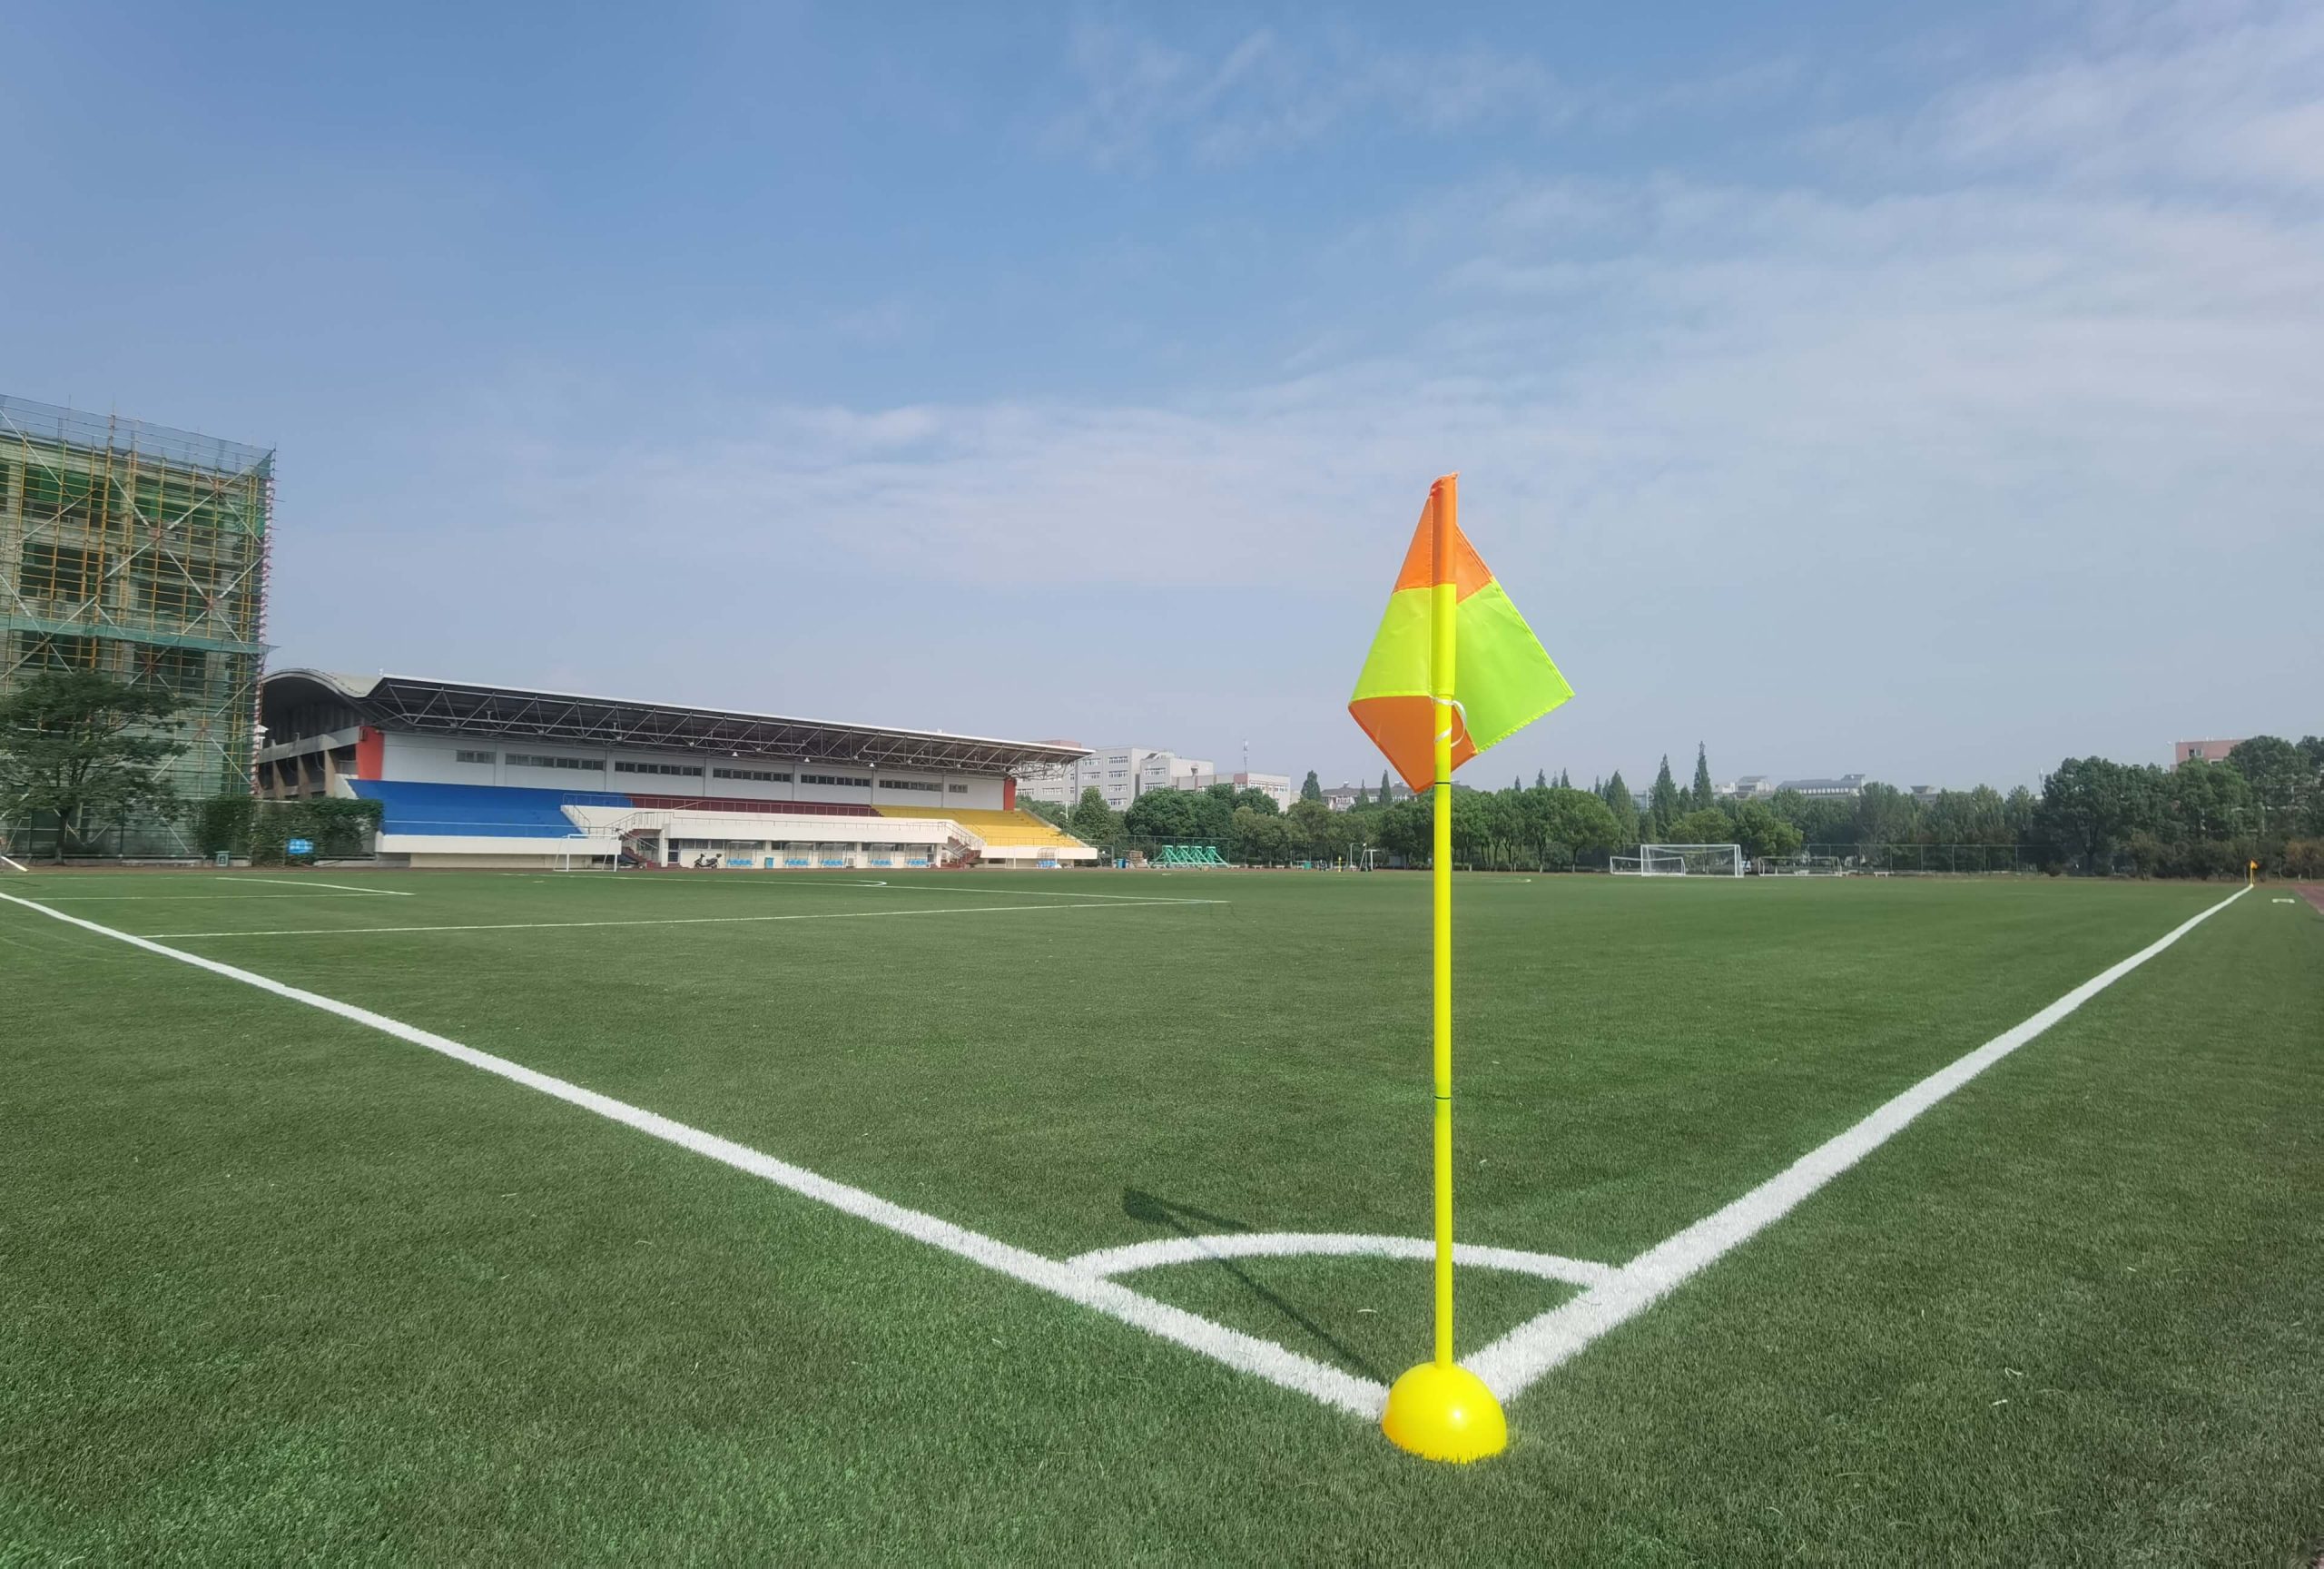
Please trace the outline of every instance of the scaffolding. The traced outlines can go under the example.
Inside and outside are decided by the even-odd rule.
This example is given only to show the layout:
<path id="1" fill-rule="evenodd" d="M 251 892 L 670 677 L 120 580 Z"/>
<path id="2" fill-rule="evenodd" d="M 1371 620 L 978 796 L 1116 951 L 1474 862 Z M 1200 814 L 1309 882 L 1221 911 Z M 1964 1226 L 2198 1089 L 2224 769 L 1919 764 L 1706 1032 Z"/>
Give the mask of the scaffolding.
<path id="1" fill-rule="evenodd" d="M 186 746 L 169 772 L 182 801 L 249 791 L 261 666 L 273 490 L 273 451 L 111 416 L 93 415 L 0 394 L 0 692 L 45 670 L 87 670 L 172 692 L 182 703 L 173 737 Z M 158 817 L 110 826 L 95 838 L 105 853 L 131 857 L 192 854 L 190 824 Z M 27 849 L 35 834 L 47 844 L 56 826 L 0 818 L 0 839 Z"/>

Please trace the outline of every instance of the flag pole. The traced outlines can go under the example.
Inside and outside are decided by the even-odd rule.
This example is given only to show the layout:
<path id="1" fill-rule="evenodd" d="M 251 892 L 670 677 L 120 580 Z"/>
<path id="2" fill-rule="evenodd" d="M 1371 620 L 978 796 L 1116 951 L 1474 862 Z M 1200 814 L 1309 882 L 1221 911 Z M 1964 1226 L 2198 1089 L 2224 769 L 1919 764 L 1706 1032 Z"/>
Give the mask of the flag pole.
<path id="1" fill-rule="evenodd" d="M 1449 476 L 1437 482 L 1432 534 L 1432 696 L 1433 703 L 1433 836 L 1432 867 L 1433 929 L 1433 1121 L 1434 1363 L 1444 1369 L 1453 1366 L 1452 1083 L 1452 751 L 1456 714 L 1457 592 L 1452 559 L 1452 542 L 1457 528 L 1457 477 Z"/>
<path id="2" fill-rule="evenodd" d="M 1438 479 L 1431 492 L 1431 709 L 1433 735 L 1433 851 L 1432 869 L 1433 933 L 1433 1135 L 1434 1328 L 1433 1358 L 1402 1375 L 1392 1387 L 1383 1418 L 1384 1432 L 1400 1446 L 1427 1458 L 1462 1463 L 1487 1457 L 1506 1447 L 1506 1417 L 1490 1389 L 1454 1360 L 1452 1101 L 1452 784 L 1454 729 L 1460 719 L 1456 681 L 1458 587 L 1454 545 L 1458 536 L 1457 475 Z"/>

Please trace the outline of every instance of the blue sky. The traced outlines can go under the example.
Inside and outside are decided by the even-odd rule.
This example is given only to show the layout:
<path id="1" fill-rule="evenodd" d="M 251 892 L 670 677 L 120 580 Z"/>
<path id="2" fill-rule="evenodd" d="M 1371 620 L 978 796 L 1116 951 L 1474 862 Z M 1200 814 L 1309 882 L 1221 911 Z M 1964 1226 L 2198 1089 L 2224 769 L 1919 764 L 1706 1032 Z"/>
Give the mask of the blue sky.
<path id="1" fill-rule="evenodd" d="M 2319 730 L 2316 608 L 2324 567 L 2324 11 L 2197 5 L 1324 8 L 1315 7 L 44 7 L 0 22 L 12 201 L 0 232 L 0 390 L 279 448 L 275 663 L 459 676 L 969 731 L 1156 745 L 1327 781 L 1381 771 L 1343 706 L 1430 477 L 1462 470 L 1464 521 L 1581 695 L 1463 776 L 1687 767 L 1700 739 L 1719 774 L 1863 771 L 1902 784 L 2027 783 L 2069 753 L 2160 761 L 2174 737 Z"/>

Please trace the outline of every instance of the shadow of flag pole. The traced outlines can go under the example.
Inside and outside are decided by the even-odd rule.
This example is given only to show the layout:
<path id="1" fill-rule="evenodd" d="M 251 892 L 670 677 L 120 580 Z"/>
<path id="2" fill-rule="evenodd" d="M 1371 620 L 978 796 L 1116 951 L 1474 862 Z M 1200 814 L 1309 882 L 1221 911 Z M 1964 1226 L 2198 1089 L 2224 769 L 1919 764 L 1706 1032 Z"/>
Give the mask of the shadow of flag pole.
<path id="1" fill-rule="evenodd" d="M 1350 705 L 1351 714 L 1416 792 L 1428 788 L 1433 804 L 1434 1332 L 1433 1357 L 1401 1375 L 1391 1389 L 1383 1418 L 1384 1432 L 1401 1447 L 1429 1459 L 1465 1463 L 1499 1454 L 1508 1442 L 1505 1416 L 1485 1383 L 1456 1362 L 1454 1353 L 1452 1177 L 1452 779 L 1458 765 L 1570 698 L 1571 690 L 1459 528 L 1456 475 L 1437 479 Z"/>

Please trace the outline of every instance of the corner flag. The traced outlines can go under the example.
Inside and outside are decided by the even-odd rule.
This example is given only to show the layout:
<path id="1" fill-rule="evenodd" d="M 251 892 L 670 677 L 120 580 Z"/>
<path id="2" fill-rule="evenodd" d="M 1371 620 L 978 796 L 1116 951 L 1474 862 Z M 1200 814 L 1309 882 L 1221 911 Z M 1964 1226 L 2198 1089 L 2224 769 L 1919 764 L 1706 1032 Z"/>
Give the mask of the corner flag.
<path id="1" fill-rule="evenodd" d="M 1348 709 L 1416 794 L 1435 783 L 1432 752 L 1437 702 L 1432 684 L 1432 622 L 1437 588 L 1448 584 L 1453 590 L 1460 679 L 1444 670 L 1453 724 L 1452 766 L 1455 768 L 1569 700 L 1571 689 L 1496 578 L 1457 526 L 1457 476 L 1444 476 L 1433 484 Z M 1447 548 L 1441 557 L 1435 551 L 1440 523 Z"/>
<path id="2" fill-rule="evenodd" d="M 1436 479 L 1349 706 L 1351 714 L 1414 790 L 1433 790 L 1433 1040 L 1435 1312 L 1433 1359 L 1406 1371 L 1391 1388 L 1382 1425 L 1390 1440 L 1425 1458 L 1466 1462 L 1496 1455 L 1506 1444 L 1506 1419 L 1490 1388 L 1454 1361 L 1452 1307 L 1452 775 L 1455 767 L 1569 700 L 1571 689 L 1457 524 L 1457 475 Z"/>

